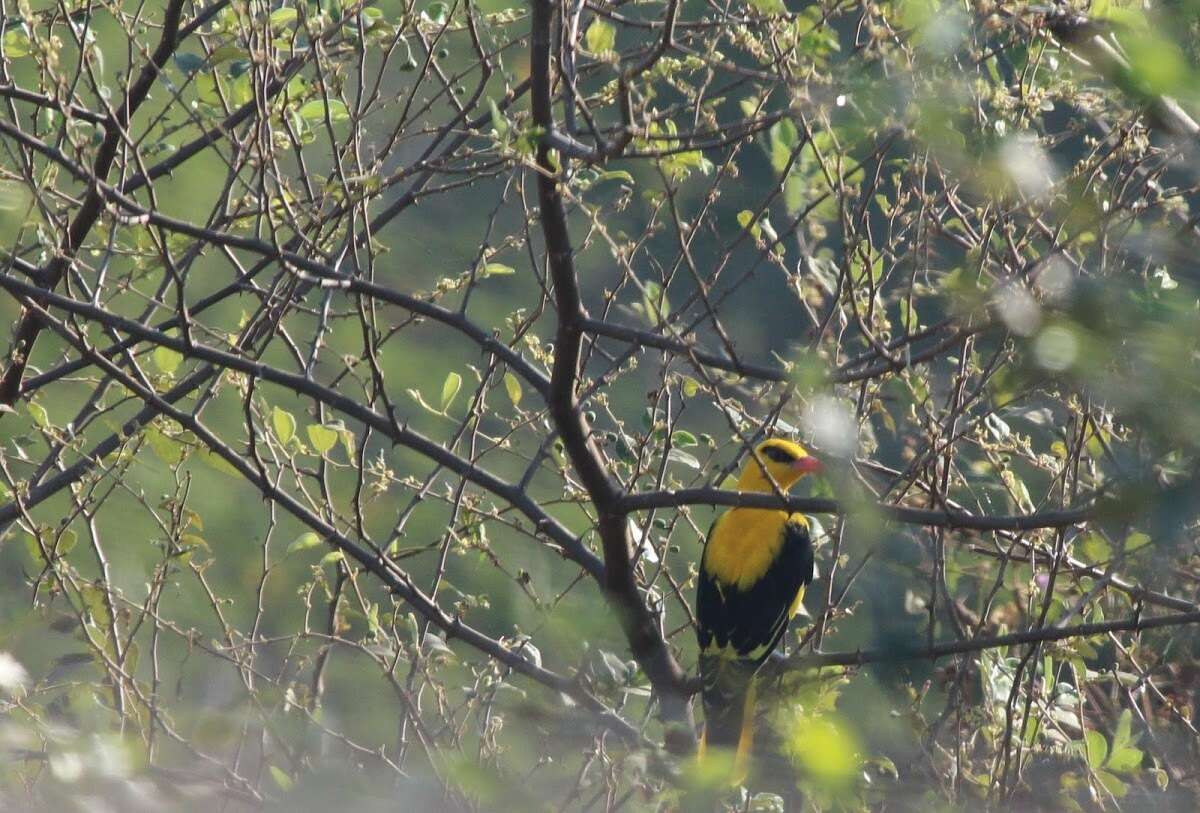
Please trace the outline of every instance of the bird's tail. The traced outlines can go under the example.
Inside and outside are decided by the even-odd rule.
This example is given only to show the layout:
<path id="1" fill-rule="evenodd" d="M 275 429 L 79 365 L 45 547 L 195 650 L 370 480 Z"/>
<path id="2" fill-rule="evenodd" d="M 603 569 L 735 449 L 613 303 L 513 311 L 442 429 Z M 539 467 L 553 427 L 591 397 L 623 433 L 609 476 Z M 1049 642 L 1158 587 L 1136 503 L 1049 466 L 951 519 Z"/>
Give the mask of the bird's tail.
<path id="1" fill-rule="evenodd" d="M 734 783 L 740 783 L 746 776 L 750 751 L 753 740 L 756 702 L 755 674 L 759 665 L 752 661 L 715 657 L 710 660 L 703 657 L 700 665 L 704 682 L 702 699 L 705 715 L 705 725 L 700 754 L 702 759 L 708 750 L 716 748 L 726 749 L 733 752 Z"/>

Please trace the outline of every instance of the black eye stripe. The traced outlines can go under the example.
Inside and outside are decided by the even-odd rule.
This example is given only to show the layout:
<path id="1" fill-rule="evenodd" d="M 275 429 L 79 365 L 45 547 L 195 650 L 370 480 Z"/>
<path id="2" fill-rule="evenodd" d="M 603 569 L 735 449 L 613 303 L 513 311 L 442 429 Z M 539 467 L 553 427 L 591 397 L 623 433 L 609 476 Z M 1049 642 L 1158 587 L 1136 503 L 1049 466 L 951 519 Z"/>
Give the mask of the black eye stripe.
<path id="1" fill-rule="evenodd" d="M 761 451 L 762 455 L 774 462 L 781 463 L 791 463 L 794 459 L 793 455 L 781 448 L 773 446 L 769 446 Z"/>

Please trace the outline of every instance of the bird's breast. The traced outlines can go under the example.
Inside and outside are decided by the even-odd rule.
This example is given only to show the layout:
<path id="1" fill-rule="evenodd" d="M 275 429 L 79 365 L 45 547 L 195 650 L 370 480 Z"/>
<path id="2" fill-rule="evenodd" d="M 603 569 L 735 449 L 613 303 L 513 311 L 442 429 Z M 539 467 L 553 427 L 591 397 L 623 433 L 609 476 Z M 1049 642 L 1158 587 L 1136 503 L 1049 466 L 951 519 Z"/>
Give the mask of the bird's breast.
<path id="1" fill-rule="evenodd" d="M 746 590 L 758 582 L 778 556 L 785 539 L 784 527 L 788 519 L 787 512 L 759 509 L 734 508 L 721 517 L 713 528 L 705 551 L 704 564 L 706 571 L 724 585 Z"/>

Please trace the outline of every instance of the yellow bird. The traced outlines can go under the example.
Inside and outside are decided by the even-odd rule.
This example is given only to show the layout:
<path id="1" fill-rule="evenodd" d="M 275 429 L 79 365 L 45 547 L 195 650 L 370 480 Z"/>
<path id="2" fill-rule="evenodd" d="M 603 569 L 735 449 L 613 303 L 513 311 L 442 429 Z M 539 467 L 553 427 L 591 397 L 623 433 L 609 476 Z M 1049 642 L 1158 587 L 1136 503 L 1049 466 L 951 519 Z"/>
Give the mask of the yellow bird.
<path id="1" fill-rule="evenodd" d="M 813 581 L 814 557 L 807 516 L 774 509 L 735 507 L 717 517 L 708 534 L 701 562 L 696 602 L 705 728 L 700 754 L 713 747 L 733 749 L 736 781 L 744 780 L 753 734 L 755 706 L 755 674 L 780 641 L 792 616 L 799 610 L 806 585 Z M 745 492 L 785 492 L 807 474 L 821 470 L 821 463 L 798 444 L 775 437 L 759 444 L 739 475 L 737 490 Z"/>

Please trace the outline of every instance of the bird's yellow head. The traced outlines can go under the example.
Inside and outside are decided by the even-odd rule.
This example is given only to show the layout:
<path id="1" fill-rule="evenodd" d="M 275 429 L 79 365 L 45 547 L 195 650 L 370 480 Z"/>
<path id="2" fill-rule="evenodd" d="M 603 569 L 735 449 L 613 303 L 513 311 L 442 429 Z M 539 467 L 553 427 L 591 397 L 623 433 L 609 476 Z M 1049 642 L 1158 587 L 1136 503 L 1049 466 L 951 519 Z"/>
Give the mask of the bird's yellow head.
<path id="1" fill-rule="evenodd" d="M 780 438 L 772 438 L 762 442 L 755 448 L 754 453 L 746 462 L 740 474 L 737 485 L 738 491 L 773 492 L 772 480 L 785 492 L 806 474 L 821 471 L 822 463 L 799 444 Z"/>

